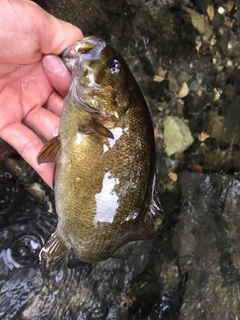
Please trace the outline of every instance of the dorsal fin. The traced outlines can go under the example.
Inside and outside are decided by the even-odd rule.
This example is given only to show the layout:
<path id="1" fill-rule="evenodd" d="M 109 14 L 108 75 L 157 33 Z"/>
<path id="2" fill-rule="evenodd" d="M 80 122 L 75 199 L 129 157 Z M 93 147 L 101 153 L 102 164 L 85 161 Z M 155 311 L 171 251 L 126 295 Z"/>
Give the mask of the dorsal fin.
<path id="1" fill-rule="evenodd" d="M 60 140 L 58 134 L 57 136 L 48 141 L 43 147 L 39 153 L 37 157 L 37 163 L 40 164 L 47 162 L 59 162 L 60 154 Z"/>
<path id="2" fill-rule="evenodd" d="M 95 118 L 92 118 L 89 123 L 89 126 L 92 130 L 101 135 L 108 138 L 114 139 L 114 137 L 111 131 L 98 122 L 97 121 Z"/>

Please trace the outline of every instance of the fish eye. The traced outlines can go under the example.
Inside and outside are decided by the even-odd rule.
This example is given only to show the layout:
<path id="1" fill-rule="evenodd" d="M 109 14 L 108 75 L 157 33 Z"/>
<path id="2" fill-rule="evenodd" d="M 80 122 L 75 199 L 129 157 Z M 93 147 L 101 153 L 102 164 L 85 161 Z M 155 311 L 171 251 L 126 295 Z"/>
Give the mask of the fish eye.
<path id="1" fill-rule="evenodd" d="M 110 68 L 112 74 L 117 73 L 120 71 L 120 65 L 119 61 L 115 58 L 110 58 L 108 61 L 108 65 Z"/>

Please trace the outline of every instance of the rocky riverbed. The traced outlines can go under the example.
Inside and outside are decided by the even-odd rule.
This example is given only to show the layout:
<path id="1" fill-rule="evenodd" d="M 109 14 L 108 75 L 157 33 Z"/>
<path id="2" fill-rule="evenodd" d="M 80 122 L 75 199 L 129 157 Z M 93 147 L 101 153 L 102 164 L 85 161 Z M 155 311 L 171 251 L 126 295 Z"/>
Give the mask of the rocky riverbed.
<path id="1" fill-rule="evenodd" d="M 184 0 L 180 1 L 164 0 L 83 1 L 39 0 L 38 4 L 54 15 L 79 26 L 85 35 L 102 34 L 126 59 L 144 94 L 152 116 L 156 141 L 158 181 L 164 218 L 159 224 L 158 237 L 153 241 L 141 241 L 126 245 L 119 250 L 120 258 L 112 259 L 83 268 L 68 269 L 65 265 L 59 270 L 49 275 L 42 274 L 38 266 L 38 253 L 46 238 L 55 226 L 57 221 L 52 192 L 23 160 L 4 142 L 0 141 L 0 294 L 0 319 L 78 319 L 169 320 L 240 319 L 240 174 L 240 40 L 240 1 L 236 0 Z"/>

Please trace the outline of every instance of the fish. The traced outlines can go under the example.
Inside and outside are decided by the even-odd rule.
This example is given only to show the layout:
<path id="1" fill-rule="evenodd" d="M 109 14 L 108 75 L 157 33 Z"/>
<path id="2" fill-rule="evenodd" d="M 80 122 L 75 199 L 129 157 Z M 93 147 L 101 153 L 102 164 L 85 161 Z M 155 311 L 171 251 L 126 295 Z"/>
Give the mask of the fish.
<path id="1" fill-rule="evenodd" d="M 54 186 L 55 204 L 58 220 L 57 226 L 47 240 L 39 255 L 39 262 L 43 272 L 50 272 L 60 267 L 71 249 L 79 261 L 89 263 L 103 261 L 114 256 L 114 252 L 121 246 L 131 241 L 155 239 L 157 231 L 154 222 L 160 217 L 161 207 L 157 185 L 156 170 L 155 142 L 151 117 L 142 93 L 125 60 L 115 49 L 100 36 L 90 36 L 77 41 L 63 52 L 61 56 L 66 67 L 70 70 L 72 77 L 70 88 L 65 98 L 60 124 L 59 134 L 44 145 L 37 158 L 38 164 L 49 162 L 55 162 L 55 171 Z"/>

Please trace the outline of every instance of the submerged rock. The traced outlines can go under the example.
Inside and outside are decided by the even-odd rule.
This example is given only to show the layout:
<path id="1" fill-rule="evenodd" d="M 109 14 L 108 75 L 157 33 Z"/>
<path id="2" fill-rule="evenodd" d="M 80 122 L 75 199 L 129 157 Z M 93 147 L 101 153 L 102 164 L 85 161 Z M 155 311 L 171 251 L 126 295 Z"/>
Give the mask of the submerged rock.
<path id="1" fill-rule="evenodd" d="M 40 180 L 13 151 L 0 145 L 0 238 L 1 242 L 0 259 L 0 318 L 5 319 L 43 319 L 64 320 L 68 319 L 165 320 L 239 319 L 239 272 L 240 266 L 239 255 L 239 183 L 236 173 L 240 170 L 239 133 L 239 56 L 240 16 L 239 1 L 219 1 L 212 7 L 213 13 L 209 22 L 202 15 L 210 1 L 175 0 L 150 1 L 140 0 L 108 1 L 52 0 L 35 0 L 46 10 L 56 16 L 79 26 L 86 35 L 99 34 L 105 37 L 125 58 L 142 90 L 149 105 L 156 133 L 156 141 L 158 153 L 158 180 L 165 188 L 170 169 L 174 167 L 179 179 L 160 197 L 166 217 L 162 231 L 154 242 L 128 244 L 118 253 L 124 258 L 112 259 L 84 268 L 68 269 L 65 265 L 58 271 L 47 276 L 42 274 L 38 266 L 39 249 L 56 224 L 56 216 L 44 194 L 37 199 L 28 192 L 26 187 Z M 191 168 L 193 165 L 216 172 L 234 169 L 235 176 L 210 175 L 181 172 L 183 168 Z M 180 117 L 172 123 L 176 130 L 168 129 L 172 140 L 163 139 L 163 121 L 170 115 Z M 207 132 L 210 136 L 204 144 L 198 140 L 189 147 L 193 140 L 188 125 L 195 138 L 200 132 Z M 178 97 L 178 90 L 185 81 L 190 92 L 185 91 L 183 96 Z M 218 13 L 219 5 L 225 8 L 233 2 L 231 12 Z M 180 161 L 169 157 L 187 149 Z M 178 82 L 170 85 L 166 76 L 170 72 Z M 189 137 L 186 144 L 183 126 Z M 44 189 L 47 197 L 51 195 L 50 190 Z M 207 36 L 214 32 L 215 40 Z M 167 146 L 168 154 L 164 152 L 164 142 Z M 182 119 L 187 119 L 190 124 L 185 124 Z M 157 81 L 153 81 L 154 75 L 158 75 Z M 189 9 L 183 10 L 182 4 Z"/>
<path id="2" fill-rule="evenodd" d="M 178 96 L 180 97 L 178 98 L 183 98 L 188 95 L 189 90 L 188 86 L 186 82 L 183 82 L 180 88 Z"/>
<path id="3" fill-rule="evenodd" d="M 179 255 L 179 266 L 182 273 L 187 275 L 186 288 L 184 295 L 180 313 L 180 318 L 189 320 L 212 319 L 238 319 L 240 312 L 240 251 L 239 247 L 240 235 L 240 217 L 239 212 L 240 200 L 239 196 L 240 190 L 240 177 L 224 176 L 217 174 L 210 175 L 183 172 L 180 176 L 180 183 L 182 191 L 183 201 L 178 223 L 176 225 L 176 232 L 173 238 L 173 244 Z"/>
<path id="4" fill-rule="evenodd" d="M 164 140 L 166 147 L 165 149 L 168 156 L 170 156 L 174 154 L 179 154 L 186 150 L 193 142 L 193 138 L 190 131 L 188 127 L 184 122 L 183 120 L 177 117 L 169 116 L 164 121 Z"/>

